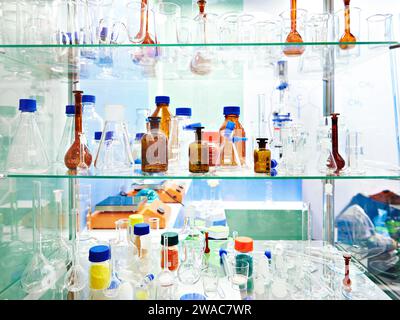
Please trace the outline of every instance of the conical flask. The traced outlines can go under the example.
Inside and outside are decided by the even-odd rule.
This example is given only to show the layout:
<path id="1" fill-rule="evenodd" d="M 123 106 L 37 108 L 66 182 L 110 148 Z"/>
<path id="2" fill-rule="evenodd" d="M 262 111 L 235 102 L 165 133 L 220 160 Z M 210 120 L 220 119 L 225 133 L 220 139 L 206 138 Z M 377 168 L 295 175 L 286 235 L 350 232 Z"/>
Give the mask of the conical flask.
<path id="1" fill-rule="evenodd" d="M 220 133 L 223 139 L 221 141 L 220 148 L 217 159 L 216 164 L 218 169 L 225 170 L 236 170 L 240 169 L 241 165 L 239 154 L 237 148 L 235 144 L 238 138 L 233 136 L 234 133 L 235 123 L 231 121 L 228 121 L 225 129 L 220 131 Z"/>
<path id="2" fill-rule="evenodd" d="M 49 167 L 49 163 L 40 132 L 35 119 L 36 105 L 36 100 L 28 99 L 20 99 L 19 104 L 19 108 L 20 112 L 17 129 L 14 136 L 12 144 L 10 148 L 7 160 L 7 168 L 8 172 L 25 173 L 43 173 L 47 171 Z"/>
<path id="3" fill-rule="evenodd" d="M 100 172 L 107 173 L 111 172 L 115 173 L 118 172 L 127 173 L 131 171 L 134 163 L 128 135 L 127 127 L 125 123 L 125 106 L 121 105 L 107 105 L 105 108 L 105 123 L 103 132 L 107 133 L 102 135 L 94 166 Z M 108 132 L 111 132 L 112 138 L 106 136 Z"/>
<path id="4" fill-rule="evenodd" d="M 56 158 L 56 165 L 60 165 L 60 166 L 64 167 L 64 159 L 65 155 L 69 148 L 72 144 L 74 140 L 75 130 L 75 118 L 74 120 L 75 112 L 75 105 L 68 105 L 67 104 L 65 113 L 66 115 L 66 120 L 64 128 L 62 137 L 59 146 Z"/>

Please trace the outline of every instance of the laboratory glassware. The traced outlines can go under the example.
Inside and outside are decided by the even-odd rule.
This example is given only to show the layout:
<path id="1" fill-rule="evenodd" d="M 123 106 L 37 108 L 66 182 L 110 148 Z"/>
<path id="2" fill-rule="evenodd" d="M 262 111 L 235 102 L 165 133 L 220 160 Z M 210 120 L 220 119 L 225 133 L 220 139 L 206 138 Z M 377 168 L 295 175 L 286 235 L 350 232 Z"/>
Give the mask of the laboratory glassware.
<path id="1" fill-rule="evenodd" d="M 336 163 L 336 167 L 337 167 L 335 174 L 338 176 L 345 166 L 345 161 L 339 153 L 339 149 L 338 142 L 339 141 L 338 134 L 338 113 L 332 113 L 331 115 L 332 127 L 332 154 L 334 158 L 334 162 Z M 329 163 L 331 167 L 330 166 L 331 169 L 333 165 L 333 161 L 329 161 Z"/>
<path id="2" fill-rule="evenodd" d="M 238 106 L 224 106 L 223 113 L 225 118 L 224 122 L 220 128 L 220 132 L 225 130 L 227 123 L 230 121 L 234 123 L 234 127 L 233 136 L 240 138 L 245 138 L 246 136 L 244 128 L 240 122 L 239 123 L 240 107 Z M 246 161 L 246 145 L 245 140 L 239 138 L 235 144 L 239 156 L 241 165 L 245 165 Z M 220 144 L 224 141 L 224 136 L 220 135 Z M 222 160 L 224 157 L 224 153 L 221 156 Z"/>
<path id="3" fill-rule="evenodd" d="M 269 175 L 271 171 L 271 152 L 268 147 L 267 149 L 268 138 L 257 138 L 256 140 L 258 144 L 258 148 L 254 150 L 254 172 L 259 173 L 265 173 Z"/>
<path id="4" fill-rule="evenodd" d="M 219 148 L 219 133 L 217 132 L 211 132 L 207 131 L 209 132 L 203 132 L 203 139 L 208 142 L 209 154 L 209 166 L 211 167 L 215 167 L 218 156 Z"/>
<path id="5" fill-rule="evenodd" d="M 65 275 L 64 280 L 64 284 L 67 291 L 68 292 L 67 297 L 68 300 L 78 300 L 84 298 L 83 290 L 87 285 L 87 273 L 80 263 L 79 250 L 79 235 L 78 231 L 77 226 L 79 222 L 79 209 L 72 208 L 70 214 L 70 221 L 73 221 L 75 230 L 72 231 L 71 243 L 72 251 L 72 262 L 71 266 L 68 271 Z"/>
<path id="6" fill-rule="evenodd" d="M 184 241 L 183 246 L 184 247 L 183 256 L 184 257 L 177 271 L 177 275 L 180 282 L 185 285 L 192 285 L 198 282 L 200 278 L 201 274 L 201 269 L 202 259 L 204 250 L 201 246 L 197 246 L 191 241 Z"/>
<path id="7" fill-rule="evenodd" d="M 115 261 L 115 271 L 121 279 L 123 277 L 124 271 L 128 269 L 132 266 L 134 258 L 137 254 L 137 249 L 132 242 L 128 241 L 129 223 L 129 219 L 120 219 L 115 222 L 116 228 L 117 237 L 111 244 L 113 261 Z"/>
<path id="8" fill-rule="evenodd" d="M 82 95 L 82 109 L 83 113 L 82 117 L 83 127 L 83 131 L 88 139 L 88 147 L 94 155 L 94 148 L 90 142 L 95 132 L 101 131 L 104 125 L 103 120 L 98 114 L 95 109 L 96 109 L 96 97 L 93 95 Z"/>
<path id="9" fill-rule="evenodd" d="M 332 150 L 332 145 L 329 139 L 325 138 L 321 141 L 321 148 L 319 157 L 318 162 L 318 168 L 319 172 L 328 175 L 334 175 L 337 171 L 337 167 L 334 156 L 333 157 Z"/>
<path id="10" fill-rule="evenodd" d="M 179 265 L 179 252 L 178 248 L 179 242 L 179 237 L 177 233 L 175 232 L 166 232 L 161 235 L 161 243 L 162 247 L 161 256 L 161 267 L 162 269 L 165 265 L 165 253 L 164 246 L 165 248 L 164 240 L 166 236 L 168 238 L 167 249 L 168 258 L 168 262 L 167 266 L 170 271 L 174 271 L 178 269 Z"/>
<path id="11" fill-rule="evenodd" d="M 134 291 L 134 300 L 152 300 L 154 299 L 153 294 L 153 284 L 154 276 L 152 273 L 148 274 L 143 278 L 141 282 L 136 285 Z"/>
<path id="12" fill-rule="evenodd" d="M 156 96 L 155 99 L 156 109 L 151 115 L 151 117 L 160 117 L 160 129 L 165 135 L 168 139 L 170 138 L 171 118 L 171 114 L 169 108 L 170 101 L 170 97 L 168 96 Z"/>
<path id="13" fill-rule="evenodd" d="M 381 41 L 393 41 L 392 18 L 392 14 L 376 14 L 371 16 L 366 19 L 368 27 L 368 42 Z M 381 45 L 372 44 L 368 46 L 371 48 L 375 48 Z"/>
<path id="14" fill-rule="evenodd" d="M 12 143 L 9 150 L 6 167 L 9 172 L 28 173 L 45 173 L 49 168 L 49 162 L 43 142 L 35 117 L 36 107 L 36 100 L 28 99 L 20 99 L 19 104 L 20 115 L 19 116 L 17 128 L 14 135 Z"/>
<path id="15" fill-rule="evenodd" d="M 197 3 L 199 8 L 199 12 L 193 20 L 193 43 L 200 44 L 204 44 L 217 42 L 218 36 L 217 22 L 218 16 L 214 14 L 205 12 L 205 8 L 207 1 L 199 0 Z M 216 53 L 214 49 L 210 47 L 200 47 L 196 49 L 195 54 L 190 63 L 190 69 L 192 73 L 200 75 L 207 75 L 212 71 Z"/>
<path id="16" fill-rule="evenodd" d="M 169 270 L 168 263 L 168 235 L 163 234 L 164 239 L 163 243 L 164 255 L 163 253 L 164 261 L 164 265 L 161 272 L 157 275 L 157 283 L 156 298 L 162 300 L 170 300 L 174 299 L 176 286 L 174 274 Z"/>
<path id="17" fill-rule="evenodd" d="M 109 143 L 110 141 L 106 139 L 107 134 L 102 135 L 99 147 L 94 165 L 97 170 L 104 172 L 118 172 L 125 173 L 130 172 L 134 162 L 129 139 L 125 115 L 125 105 L 105 105 L 105 122 L 103 132 L 112 132 L 111 144 Z M 112 148 L 108 148 L 110 144 Z"/>
<path id="18" fill-rule="evenodd" d="M 142 167 L 142 172 L 153 173 L 164 172 L 168 170 L 168 139 L 164 133 L 160 129 L 160 125 L 161 117 L 149 117 L 148 119 L 150 123 L 150 128 L 149 132 L 145 134 L 142 138 L 141 143 Z"/>
<path id="19" fill-rule="evenodd" d="M 253 258 L 253 249 L 254 243 L 253 239 L 248 237 L 244 237 L 240 236 L 241 237 L 236 237 L 234 244 L 236 264 L 236 266 L 241 266 L 244 262 L 248 264 L 248 279 L 246 288 L 248 292 L 252 292 L 254 287 L 253 272 L 254 267 Z"/>
<path id="20" fill-rule="evenodd" d="M 220 131 L 220 145 L 217 159 L 216 164 L 218 169 L 233 170 L 237 170 L 241 168 L 241 162 L 239 154 L 234 138 L 234 131 L 235 125 L 233 121 L 228 121 L 226 124 L 224 129 Z"/>
<path id="21" fill-rule="evenodd" d="M 58 270 L 65 268 L 65 273 L 71 262 L 72 258 L 72 254 L 69 246 L 65 240 L 63 236 L 64 224 L 64 217 L 62 203 L 62 198 L 63 190 L 54 190 L 53 192 L 56 204 L 57 212 L 57 219 L 58 225 L 57 223 L 58 230 L 57 239 L 55 243 L 55 250 L 53 254 L 49 260 L 54 266 Z"/>
<path id="22" fill-rule="evenodd" d="M 56 281 L 56 270 L 54 267 L 43 254 L 42 239 L 42 231 L 41 227 L 42 219 L 42 200 L 41 183 L 37 181 L 33 181 L 33 188 L 32 210 L 33 236 L 32 240 L 33 248 L 33 255 L 30 261 L 27 265 L 21 276 L 21 285 L 25 292 L 29 294 L 41 294 L 53 287 Z"/>
<path id="23" fill-rule="evenodd" d="M 133 160 L 134 160 L 135 168 L 136 170 L 136 166 L 137 164 L 140 168 L 141 162 L 141 140 L 143 137 L 145 133 L 136 133 L 134 141 L 132 144 Z"/>
<path id="24" fill-rule="evenodd" d="M 133 235 L 134 226 L 139 223 L 143 223 L 144 222 L 144 218 L 142 214 L 133 214 L 129 216 L 128 236 L 128 241 L 130 241 L 133 245 L 134 233 Z M 136 249 L 136 246 L 135 247 Z"/>
<path id="25" fill-rule="evenodd" d="M 110 256 L 111 264 L 110 262 L 111 268 L 111 275 L 110 284 L 108 288 L 103 290 L 105 298 L 114 299 L 118 299 L 119 297 L 119 292 L 122 282 L 118 275 L 116 271 L 116 262 L 115 258 L 112 243 L 113 245 L 113 240 L 110 240 L 109 243 Z M 131 295 L 129 298 L 133 297 Z"/>
<path id="26" fill-rule="evenodd" d="M 64 158 L 66 153 L 73 142 L 74 141 L 75 127 L 74 129 L 75 123 L 75 118 L 74 120 L 75 112 L 75 106 L 73 105 L 68 105 L 67 104 L 65 113 L 66 115 L 66 120 L 64 128 L 62 137 L 59 146 L 57 154 L 56 161 L 57 164 L 62 164 L 64 167 Z"/>
<path id="27" fill-rule="evenodd" d="M 5 171 L 6 167 L 6 163 L 9 150 L 12 143 L 12 139 L 14 135 L 16 127 L 17 113 L 17 108 L 14 106 L 6 106 L 2 105 L 4 106 L 0 106 L 0 170 L 1 172 Z"/>
<path id="28" fill-rule="evenodd" d="M 300 33 L 305 34 L 305 23 L 307 19 L 307 11 L 303 9 L 297 9 L 297 0 L 291 0 L 291 7 L 289 11 L 284 12 L 280 14 L 282 21 L 282 31 L 284 32 L 283 37 L 287 34 L 285 42 L 288 43 L 303 43 L 303 39 Z M 295 45 L 291 44 L 284 47 L 283 51 L 285 55 L 290 56 L 298 56 L 303 54 L 306 48 L 302 45 Z M 287 33 L 288 29 L 291 30 Z"/>
<path id="29" fill-rule="evenodd" d="M 208 298 L 215 298 L 218 294 L 218 287 L 219 283 L 218 270 L 216 267 L 209 265 L 206 269 L 202 270 L 201 274 L 205 296 Z"/>
<path id="30" fill-rule="evenodd" d="M 111 258 L 109 246 L 103 245 L 99 245 L 92 247 L 89 251 L 89 259 L 90 263 L 89 272 L 89 300 L 97 300 L 104 299 L 104 291 L 110 286 L 111 280 L 111 265 L 110 258 Z"/>
<path id="31" fill-rule="evenodd" d="M 225 276 L 229 278 L 232 274 L 232 271 L 230 262 L 228 259 L 227 254 L 228 254 L 226 250 L 221 248 L 220 248 L 219 252 L 220 260 L 220 264 L 222 264 L 223 269 Z"/>
<path id="32" fill-rule="evenodd" d="M 92 150 L 94 154 L 97 154 L 101 139 L 102 133 L 101 131 L 97 131 L 95 132 L 94 133 L 93 140 L 91 144 L 92 146 Z"/>
<path id="33" fill-rule="evenodd" d="M 352 34 L 350 30 L 351 26 L 350 15 L 350 0 L 343 0 L 345 8 L 344 9 L 344 18 L 345 28 L 344 33 L 339 40 L 340 43 L 356 42 L 357 41 L 356 37 Z M 355 45 L 353 44 L 343 44 L 339 45 L 339 47 L 344 50 L 351 49 L 355 47 Z"/>
<path id="34" fill-rule="evenodd" d="M 347 253 L 344 253 L 343 256 L 345 263 L 345 273 L 344 278 L 342 281 L 343 286 L 343 290 L 346 292 L 351 292 L 352 288 L 351 289 L 352 282 L 350 278 L 350 268 L 351 254 Z"/>
<path id="35" fill-rule="evenodd" d="M 229 280 L 233 289 L 244 293 L 247 292 L 247 286 L 249 274 L 249 265 L 247 261 L 243 260 L 239 261 L 239 264 L 235 257 L 228 257 L 228 262 L 230 265 L 231 274 L 228 277 Z"/>
<path id="36" fill-rule="evenodd" d="M 139 108 L 137 109 L 136 110 L 135 130 L 136 133 L 144 133 L 148 131 L 148 127 L 147 118 L 150 114 L 150 110 L 147 108 Z"/>
<path id="37" fill-rule="evenodd" d="M 204 127 L 199 126 L 194 128 L 195 130 L 195 141 L 189 145 L 189 171 L 193 173 L 207 173 L 209 170 L 209 164 L 208 143 L 202 139 L 202 130 Z"/>
<path id="38" fill-rule="evenodd" d="M 146 36 L 148 36 L 148 24 L 147 20 L 148 14 L 147 0 L 143 1 L 132 1 L 127 3 L 127 11 L 126 26 L 130 42 L 135 43 L 143 43 Z M 146 40 L 148 41 L 148 37 Z"/>
<path id="39" fill-rule="evenodd" d="M 348 131 L 347 135 L 346 144 L 347 164 L 347 168 L 350 174 L 361 174 L 365 173 L 364 160 L 363 142 L 362 137 L 362 133 L 357 131 Z"/>
<path id="40" fill-rule="evenodd" d="M 169 165 L 173 164 L 172 165 L 172 169 L 180 170 L 183 171 L 187 170 L 189 158 L 188 157 L 188 150 L 190 142 L 190 133 L 191 118 L 192 112 L 191 108 L 185 107 L 180 107 L 176 108 L 175 115 L 171 120 L 171 128 L 169 141 L 168 146 L 168 155 Z"/>
<path id="41" fill-rule="evenodd" d="M 73 91 L 75 98 L 75 135 L 74 140 L 72 144 L 66 153 L 64 159 L 65 164 L 68 169 L 72 170 L 76 170 L 81 159 L 81 133 L 83 132 L 82 123 L 82 95 L 83 91 Z M 92 156 L 88 149 L 86 145 L 84 145 L 84 161 L 87 166 L 90 167 L 92 160 Z"/>
<path id="42" fill-rule="evenodd" d="M 138 259 L 136 267 L 136 271 L 143 275 L 149 273 L 151 266 L 151 243 L 150 228 L 149 224 L 145 223 L 139 223 L 134 225 L 133 232 L 134 236 L 133 237 L 133 243 L 137 250 L 138 255 L 137 256 Z"/>

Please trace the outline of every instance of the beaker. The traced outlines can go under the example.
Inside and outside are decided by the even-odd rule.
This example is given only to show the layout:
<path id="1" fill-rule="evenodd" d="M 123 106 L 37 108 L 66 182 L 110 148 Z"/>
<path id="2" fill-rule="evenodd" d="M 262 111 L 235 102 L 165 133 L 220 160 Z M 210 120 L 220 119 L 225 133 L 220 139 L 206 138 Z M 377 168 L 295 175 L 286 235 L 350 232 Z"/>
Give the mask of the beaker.
<path id="1" fill-rule="evenodd" d="M 33 255 L 31 260 L 27 265 L 21 277 L 21 283 L 23 290 L 29 294 L 41 294 L 53 287 L 56 281 L 56 270 L 54 267 L 43 254 L 42 245 L 42 232 L 41 228 L 42 218 L 42 200 L 41 183 L 37 181 L 33 181 L 33 188 L 32 210 L 33 236 L 32 242 L 33 246 Z"/>
<path id="2" fill-rule="evenodd" d="M 231 256 L 232 257 L 228 257 L 228 262 L 230 265 L 231 274 L 228 278 L 231 283 L 232 288 L 241 292 L 246 293 L 247 291 L 247 286 L 249 274 L 249 264 L 248 262 L 243 260 L 237 261 L 236 258 Z"/>
<path id="3" fill-rule="evenodd" d="M 346 144 L 347 162 L 347 168 L 350 174 L 355 174 L 353 175 L 361 174 L 365 173 L 364 159 L 363 142 L 362 137 L 362 133 L 357 131 L 349 131 L 347 134 Z"/>
<path id="4" fill-rule="evenodd" d="M 105 105 L 105 122 L 103 132 L 113 132 L 112 139 L 111 148 L 108 148 L 109 143 L 106 139 L 106 134 L 102 135 L 99 147 L 94 164 L 96 169 L 103 173 L 129 173 L 131 170 L 134 162 L 129 140 L 127 128 L 125 121 L 125 106 L 121 105 Z M 108 153 L 111 152 L 111 158 L 108 162 Z"/>
<path id="5" fill-rule="evenodd" d="M 127 3 L 126 8 L 126 21 L 127 25 L 126 26 L 130 42 L 135 43 L 142 43 L 145 38 L 146 34 L 146 27 L 148 23 L 147 21 L 148 13 L 147 15 L 148 10 L 146 1 L 132 1 Z"/>
<path id="6" fill-rule="evenodd" d="M 377 14 L 370 16 L 366 19 L 368 27 L 368 42 L 373 42 L 392 41 L 393 39 L 392 18 L 392 14 Z M 382 45 L 376 44 L 370 44 L 369 47 L 370 48 L 384 47 Z"/>
<path id="7" fill-rule="evenodd" d="M 204 293 L 207 298 L 215 298 L 218 294 L 219 279 L 218 274 L 218 270 L 216 267 L 212 266 L 208 266 L 206 269 L 202 270 L 201 274 L 203 283 Z"/>
<path id="8" fill-rule="evenodd" d="M 254 23 L 255 33 L 254 42 L 267 44 L 268 43 L 279 43 L 281 38 L 280 25 L 278 22 L 271 20 L 265 20 L 261 21 L 258 21 Z M 278 59 L 280 55 L 280 48 L 277 46 L 262 46 L 257 49 L 259 54 L 256 60 L 256 63 L 266 66 L 271 65 L 274 61 Z"/>

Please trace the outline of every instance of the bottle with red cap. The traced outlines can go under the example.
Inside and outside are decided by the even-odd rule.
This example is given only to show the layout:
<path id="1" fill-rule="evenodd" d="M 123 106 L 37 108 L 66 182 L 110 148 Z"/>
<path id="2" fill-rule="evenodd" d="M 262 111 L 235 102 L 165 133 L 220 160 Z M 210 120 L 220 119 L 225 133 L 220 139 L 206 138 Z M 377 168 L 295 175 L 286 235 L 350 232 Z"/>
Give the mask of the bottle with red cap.
<path id="1" fill-rule="evenodd" d="M 247 285 L 247 292 L 252 293 L 254 287 L 253 276 L 253 249 L 254 243 L 253 238 L 240 236 L 235 238 L 234 248 L 235 250 L 235 257 L 236 265 L 240 265 L 244 262 L 247 262 L 249 266 L 248 280 Z"/>

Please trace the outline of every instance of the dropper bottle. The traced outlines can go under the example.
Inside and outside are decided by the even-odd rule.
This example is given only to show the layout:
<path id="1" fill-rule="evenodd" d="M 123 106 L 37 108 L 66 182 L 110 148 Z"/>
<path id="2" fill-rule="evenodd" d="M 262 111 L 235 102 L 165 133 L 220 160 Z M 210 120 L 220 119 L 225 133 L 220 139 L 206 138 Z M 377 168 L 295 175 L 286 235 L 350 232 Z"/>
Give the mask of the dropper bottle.
<path id="1" fill-rule="evenodd" d="M 193 173 L 207 173 L 209 170 L 209 163 L 208 144 L 206 141 L 202 141 L 202 130 L 205 127 L 198 126 L 194 128 L 195 130 L 195 141 L 189 145 L 189 171 Z"/>

